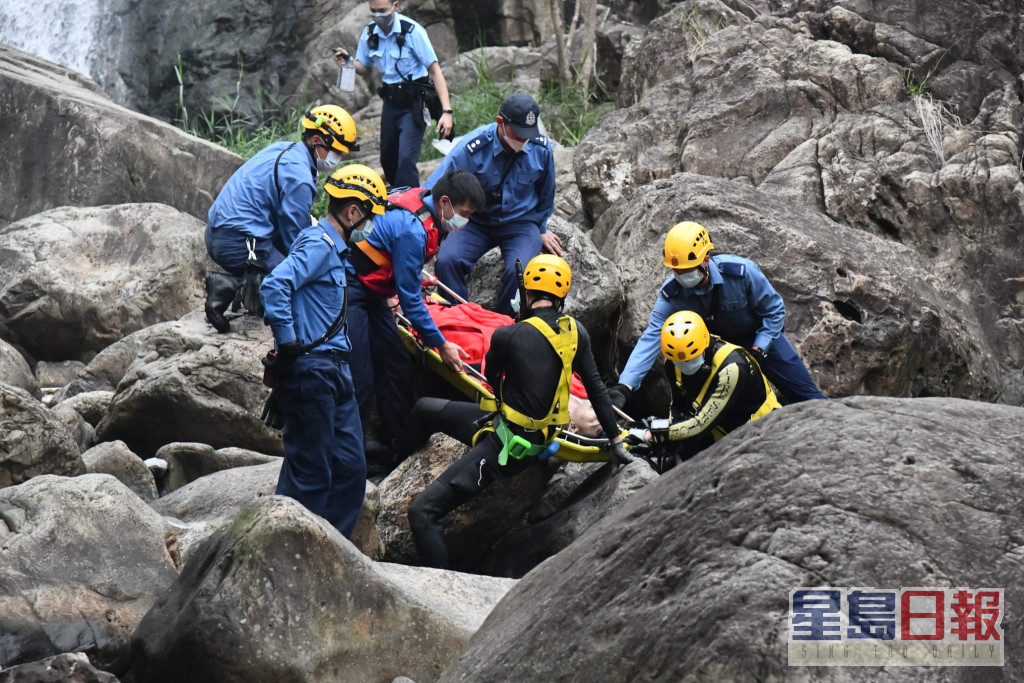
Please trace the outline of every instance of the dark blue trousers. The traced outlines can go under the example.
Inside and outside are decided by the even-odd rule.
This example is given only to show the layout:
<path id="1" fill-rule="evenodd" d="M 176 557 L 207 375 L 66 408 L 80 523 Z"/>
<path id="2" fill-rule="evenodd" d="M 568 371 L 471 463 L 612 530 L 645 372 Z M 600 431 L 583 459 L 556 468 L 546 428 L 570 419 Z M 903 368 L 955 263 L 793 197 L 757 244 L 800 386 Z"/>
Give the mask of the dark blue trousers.
<path id="1" fill-rule="evenodd" d="M 246 236 L 232 229 L 221 228 L 213 229 L 208 224 L 205 235 L 205 244 L 211 259 L 230 274 L 239 276 L 244 274 L 248 255 L 248 251 L 245 244 Z M 286 257 L 274 244 L 272 238 L 256 239 L 255 253 L 272 270 Z"/>
<path id="2" fill-rule="evenodd" d="M 420 180 L 417 165 L 426 126 L 419 102 L 410 107 L 398 108 L 384 99 L 380 125 L 380 162 L 387 181 L 392 188 L 403 187 L 420 187 Z"/>
<path id="3" fill-rule="evenodd" d="M 783 403 L 790 404 L 815 399 L 828 399 L 816 385 L 801 357 L 785 335 L 781 334 L 771 345 L 765 360 L 758 359 L 761 369 L 770 382 L 782 393 Z M 753 344 L 754 335 L 752 331 L 749 336 L 742 338 L 722 337 L 727 341 L 748 348 Z"/>
<path id="4" fill-rule="evenodd" d="M 386 446 L 401 435 L 404 423 L 408 418 L 413 407 L 415 366 L 412 356 L 402 342 L 397 326 L 384 298 L 370 291 L 353 276 L 348 281 L 348 335 L 352 348 L 350 360 L 353 379 L 364 435 L 375 396 L 381 420 L 380 439 Z"/>
<path id="5" fill-rule="evenodd" d="M 494 311 L 508 315 L 513 315 L 510 302 L 515 295 L 517 287 L 515 260 L 520 259 L 524 268 L 532 258 L 541 252 L 542 246 L 538 224 L 528 221 L 518 221 L 494 227 L 482 226 L 471 219 L 465 227 L 449 234 L 442 243 L 437 258 L 435 272 L 440 280 L 464 299 L 468 299 L 467 278 L 480 258 L 488 251 L 496 246 L 500 247 L 504 263 L 504 269 Z"/>
<path id="6" fill-rule="evenodd" d="M 321 516 L 345 536 L 350 537 L 358 518 L 365 494 L 366 467 L 358 411 L 348 364 L 335 354 L 314 351 L 298 358 L 287 381 L 276 390 L 284 419 L 283 438 L 285 453 L 276 493 L 295 499 L 312 512 Z"/>

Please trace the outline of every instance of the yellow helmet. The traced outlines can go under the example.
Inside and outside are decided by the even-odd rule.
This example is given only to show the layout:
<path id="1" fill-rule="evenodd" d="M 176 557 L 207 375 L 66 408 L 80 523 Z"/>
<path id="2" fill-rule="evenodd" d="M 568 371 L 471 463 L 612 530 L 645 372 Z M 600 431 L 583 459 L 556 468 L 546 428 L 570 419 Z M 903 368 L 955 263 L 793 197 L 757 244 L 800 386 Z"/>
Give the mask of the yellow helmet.
<path id="1" fill-rule="evenodd" d="M 682 362 L 691 360 L 703 354 L 710 344 L 710 335 L 705 323 L 699 314 L 690 311 L 680 311 L 669 316 L 664 323 L 661 334 L 661 347 L 663 355 L 669 360 Z"/>
<path id="2" fill-rule="evenodd" d="M 332 149 L 345 153 L 353 151 L 358 151 L 359 147 L 356 141 L 356 128 L 353 118 L 346 110 L 336 105 L 321 105 L 305 113 L 301 120 L 302 127 L 307 130 L 318 130 L 326 136 L 328 143 Z"/>
<path id="3" fill-rule="evenodd" d="M 709 251 L 714 248 L 707 230 L 701 225 L 694 222 L 689 221 L 679 223 L 671 228 L 666 237 L 664 247 L 664 266 L 675 269 L 687 269 L 696 267 L 702 264 Z"/>
<path id="4" fill-rule="evenodd" d="M 354 197 L 372 203 L 372 214 L 384 215 L 387 202 L 387 194 L 384 182 L 379 175 L 369 167 L 359 164 L 350 164 L 341 167 L 331 174 L 323 187 L 330 197 L 341 198 Z"/>
<path id="5" fill-rule="evenodd" d="M 571 271 L 566 261 L 560 257 L 550 254 L 541 254 L 530 260 L 523 273 L 525 288 L 529 291 L 540 291 L 549 293 L 560 298 L 565 298 L 569 291 L 571 280 Z"/>

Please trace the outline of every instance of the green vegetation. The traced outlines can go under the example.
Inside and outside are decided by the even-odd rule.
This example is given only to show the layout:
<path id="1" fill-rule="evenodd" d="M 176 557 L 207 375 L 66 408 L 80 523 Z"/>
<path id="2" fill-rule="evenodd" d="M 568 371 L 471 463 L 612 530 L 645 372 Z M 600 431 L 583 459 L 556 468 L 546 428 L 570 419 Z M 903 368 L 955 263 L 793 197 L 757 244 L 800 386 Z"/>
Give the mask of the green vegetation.
<path id="1" fill-rule="evenodd" d="M 926 87 L 928 81 L 932 75 L 934 69 L 929 71 L 919 82 L 910 68 L 900 70 L 906 88 L 911 96 L 919 97 L 925 95 L 927 91 Z"/>

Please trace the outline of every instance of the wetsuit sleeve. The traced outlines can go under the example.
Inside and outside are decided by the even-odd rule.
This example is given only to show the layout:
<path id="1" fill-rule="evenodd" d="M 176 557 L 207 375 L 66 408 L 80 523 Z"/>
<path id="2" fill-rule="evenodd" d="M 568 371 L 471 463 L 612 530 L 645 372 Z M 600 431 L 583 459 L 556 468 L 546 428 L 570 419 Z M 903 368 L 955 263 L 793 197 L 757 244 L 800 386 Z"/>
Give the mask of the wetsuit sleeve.
<path id="1" fill-rule="evenodd" d="M 658 299 L 651 313 L 647 327 L 636 344 L 628 359 L 625 367 L 619 377 L 619 382 L 626 384 L 634 389 L 638 388 L 644 377 L 661 353 L 661 345 L 660 338 L 662 327 L 665 321 L 672 313 L 676 312 L 676 307 L 669 299 L 659 292 Z"/>
<path id="2" fill-rule="evenodd" d="M 668 441 L 680 441 L 710 434 L 710 430 L 718 424 L 728 412 L 730 405 L 738 401 L 741 393 L 739 389 L 741 366 L 735 362 L 727 362 L 720 367 L 694 417 L 672 424 L 669 429 Z"/>
<path id="3" fill-rule="evenodd" d="M 757 331 L 753 345 L 767 351 L 773 342 L 782 334 L 785 320 L 785 309 L 783 300 L 757 266 L 751 263 L 747 265 L 748 289 L 748 301 L 751 308 L 761 319 L 761 326 Z"/>
<path id="4" fill-rule="evenodd" d="M 688 415 L 690 408 L 687 402 L 683 391 L 676 382 L 674 366 L 670 361 L 663 364 L 664 373 L 669 383 L 670 389 L 670 396 L 669 415 L 670 421 L 679 421 L 683 419 Z"/>
<path id="5" fill-rule="evenodd" d="M 420 274 L 422 269 L 425 249 L 425 238 L 416 218 L 408 214 L 411 220 L 415 221 L 417 234 L 412 232 L 401 234 L 394 240 L 391 252 L 397 293 L 403 312 L 426 343 L 434 348 L 446 343 L 445 337 L 434 322 L 423 300 Z"/>
<path id="6" fill-rule="evenodd" d="M 320 276 L 324 269 L 325 258 L 332 257 L 330 252 L 332 248 L 321 240 L 304 239 L 296 242 L 295 247 L 285 260 L 274 269 L 264 280 L 260 288 L 260 295 L 264 305 L 264 322 L 271 327 L 275 341 L 280 345 L 296 341 L 295 322 L 292 304 L 294 292 L 310 281 Z"/>
<path id="7" fill-rule="evenodd" d="M 500 385 L 500 381 L 503 376 L 512 333 L 514 326 L 507 326 L 496 328 L 492 334 L 489 348 L 485 357 L 485 376 L 489 385 L 497 392 Z"/>
<path id="8" fill-rule="evenodd" d="M 573 362 L 573 370 L 580 375 L 599 422 L 606 436 L 613 438 L 618 435 L 619 431 L 613 406 L 601 378 L 592 353 L 590 336 L 585 327 L 577 321 L 578 339 L 577 349 Z"/>
<path id="9" fill-rule="evenodd" d="M 547 153 L 544 176 L 540 180 L 540 186 L 538 190 L 537 210 L 541 219 L 538 224 L 541 235 L 547 231 L 546 225 L 554 210 L 554 201 L 556 188 L 554 158 L 549 145 L 545 149 Z"/>
<path id="10" fill-rule="evenodd" d="M 278 177 L 281 187 L 280 209 L 278 213 L 278 230 L 285 248 L 289 250 L 301 231 L 311 225 L 310 214 L 316 191 L 309 168 L 293 164 L 281 164 L 278 169 Z"/>

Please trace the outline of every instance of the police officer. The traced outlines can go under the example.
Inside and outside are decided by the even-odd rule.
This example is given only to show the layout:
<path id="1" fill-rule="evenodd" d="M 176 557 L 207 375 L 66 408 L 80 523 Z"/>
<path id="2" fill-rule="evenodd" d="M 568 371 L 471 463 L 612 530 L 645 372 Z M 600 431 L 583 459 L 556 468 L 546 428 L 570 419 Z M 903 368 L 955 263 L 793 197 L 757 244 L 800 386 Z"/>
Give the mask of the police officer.
<path id="1" fill-rule="evenodd" d="M 435 131 L 444 138 L 452 132 L 452 112 L 447 85 L 424 26 L 399 13 L 399 3 L 386 0 L 368 0 L 372 21 L 361 33 L 355 57 L 355 68 L 361 75 L 375 65 L 382 74 L 382 85 L 379 91 L 383 104 L 380 127 L 381 135 L 380 164 L 391 187 L 418 187 L 421 181 L 416 167 L 427 122 L 423 110 L 425 102 L 435 93 L 442 109 Z M 346 50 L 338 49 L 336 55 L 339 65 L 351 58 Z"/>
<path id="2" fill-rule="evenodd" d="M 661 472 L 669 469 L 675 464 L 691 457 L 738 427 L 761 418 L 781 406 L 751 353 L 710 334 L 702 318 L 692 311 L 680 311 L 669 316 L 661 330 L 661 351 L 666 360 L 665 371 L 672 389 L 670 419 L 648 420 L 649 430 L 644 434 L 637 434 L 631 430 L 631 436 L 655 443 L 663 454 Z"/>
<path id="3" fill-rule="evenodd" d="M 352 347 L 346 331 L 346 235 L 364 225 L 372 213 L 384 212 L 383 181 L 366 166 L 352 165 L 335 171 L 324 186 L 330 197 L 327 215 L 316 225 L 301 230 L 288 255 L 263 281 L 260 292 L 265 306 L 264 321 L 272 328 L 276 349 L 265 362 L 270 384 L 275 385 L 265 413 L 269 423 L 282 424 L 285 454 L 276 493 L 292 497 L 336 527 L 347 538 L 353 531 L 364 497 L 366 472 L 359 415 L 348 360 Z"/>
<path id="4" fill-rule="evenodd" d="M 524 309 L 520 323 L 495 329 L 485 361 L 487 379 L 499 400 L 495 421 L 476 437 L 476 445 L 412 501 L 408 514 L 413 536 L 421 559 L 426 566 L 448 568 L 450 561 L 443 539 L 442 518 L 452 510 L 475 497 L 495 481 L 514 475 L 533 465 L 560 430 L 569 423 L 568 402 L 573 370 L 579 373 L 606 435 L 612 435 L 611 458 L 618 465 L 632 461 L 618 433 L 615 415 L 592 354 L 589 334 L 582 324 L 561 312 L 571 284 L 571 271 L 564 260 L 554 255 L 539 255 L 528 264 L 524 272 L 526 300 L 519 303 Z M 487 413 L 472 403 L 440 403 L 430 398 L 442 420 L 434 421 L 435 428 L 448 429 L 453 424 L 464 426 L 452 432 L 465 441 L 472 432 L 466 428 Z"/>
<path id="5" fill-rule="evenodd" d="M 310 225 L 309 213 L 315 197 L 317 172 L 328 173 L 334 170 L 344 154 L 358 150 L 355 123 L 347 111 L 335 105 L 321 105 L 305 113 L 300 121 L 304 131 L 299 142 L 275 142 L 266 147 L 242 165 L 230 178 L 209 210 L 205 241 L 210 258 L 229 273 L 207 273 L 205 313 L 208 320 L 221 334 L 229 331 L 229 324 L 224 315 L 242 282 L 248 264 L 267 272 L 278 265 L 301 230 Z"/>
<path id="6" fill-rule="evenodd" d="M 374 394 L 381 419 L 380 439 L 385 448 L 384 452 L 367 442 L 368 467 L 376 474 L 396 464 L 392 443 L 400 434 L 412 408 L 413 397 L 410 379 L 414 373 L 413 359 L 403 344 L 388 304 L 389 299 L 397 297 L 403 313 L 426 344 L 437 349 L 446 366 L 457 372 L 461 371 L 463 350 L 455 343 L 447 341 L 434 322 L 422 299 L 421 270 L 437 253 L 442 237 L 464 227 L 471 213 L 484 204 L 483 192 L 476 178 L 467 172 L 456 171 L 442 177 L 431 190 L 413 189 L 390 196 L 387 211 L 376 219 L 372 231 L 351 236 L 352 249 L 348 263 L 350 304 L 349 313 L 351 339 L 353 343 L 353 377 L 364 429 L 368 422 Z"/>
<path id="7" fill-rule="evenodd" d="M 688 310 L 699 313 L 710 331 L 728 341 L 750 350 L 767 377 L 790 403 L 813 399 L 825 399 L 797 352 L 784 334 L 785 310 L 782 298 L 752 261 L 735 255 L 709 255 L 714 246 L 706 229 L 696 222 L 681 222 L 669 231 L 664 244 L 664 265 L 673 270 L 673 275 L 663 285 L 645 330 L 631 353 L 615 387 L 610 392 L 617 406 L 622 407 L 632 392 L 640 383 L 658 355 L 659 339 L 664 322 L 674 312 Z"/>
<path id="8" fill-rule="evenodd" d="M 504 101 L 494 122 L 471 131 L 452 150 L 424 185 L 430 188 L 443 175 L 454 169 L 468 170 L 478 178 L 484 189 L 487 205 L 483 210 L 476 212 L 465 229 L 447 238 L 440 251 L 435 271 L 440 280 L 463 298 L 468 298 L 466 279 L 478 260 L 493 247 L 500 246 L 504 261 L 503 276 L 495 307 L 496 312 L 509 314 L 516 287 L 515 261 L 527 262 L 543 249 L 561 257 L 562 252 L 560 238 L 546 230 L 546 223 L 554 211 L 555 173 L 553 154 L 546 138 L 540 136 L 538 127 L 539 107 L 532 97 L 524 93 L 515 93 Z"/>

